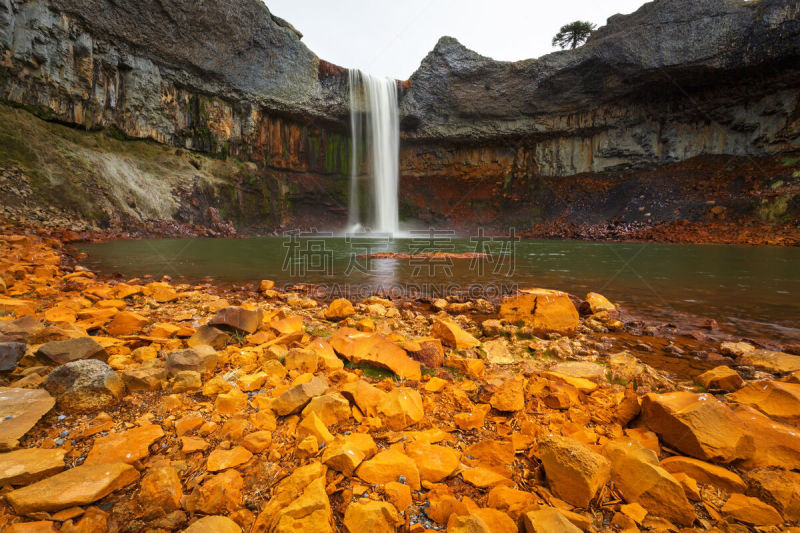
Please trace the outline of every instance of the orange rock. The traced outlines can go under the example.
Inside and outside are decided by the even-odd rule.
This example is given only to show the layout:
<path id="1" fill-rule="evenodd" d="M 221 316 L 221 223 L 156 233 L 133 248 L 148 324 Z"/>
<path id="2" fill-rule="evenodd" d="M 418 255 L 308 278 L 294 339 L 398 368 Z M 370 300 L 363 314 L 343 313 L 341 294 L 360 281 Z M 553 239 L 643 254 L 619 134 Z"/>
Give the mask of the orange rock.
<path id="1" fill-rule="evenodd" d="M 414 490 L 420 490 L 420 476 L 415 462 L 403 453 L 391 448 L 377 454 L 371 459 L 363 462 L 356 471 L 357 476 L 368 483 L 383 484 L 393 481 L 399 481 L 407 483 Z"/>
<path id="2" fill-rule="evenodd" d="M 193 453 L 197 451 L 203 451 L 209 447 L 209 443 L 205 440 L 201 438 L 189 437 L 183 437 L 180 438 L 182 445 L 181 451 L 186 454 Z"/>
<path id="3" fill-rule="evenodd" d="M 27 485 L 60 472 L 65 469 L 64 460 L 65 450 L 59 449 L 26 448 L 0 454 L 0 485 Z"/>
<path id="4" fill-rule="evenodd" d="M 337 436 L 331 443 L 326 446 L 322 456 L 322 462 L 334 469 L 350 476 L 361 463 L 362 461 L 371 457 L 377 453 L 377 446 L 370 435 L 363 433 L 353 433 L 349 435 Z"/>
<path id="5" fill-rule="evenodd" d="M 209 323 L 210 326 L 214 326 L 226 329 L 232 329 L 249 333 L 253 333 L 258 329 L 262 322 L 263 314 L 262 310 L 252 310 L 241 307 L 225 307 L 217 312 Z"/>
<path id="6" fill-rule="evenodd" d="M 749 446 L 749 441 L 742 430 L 741 423 L 730 408 L 709 394 L 697 394 L 689 392 L 673 392 L 661 395 L 652 393 L 645 395 L 642 401 L 642 419 L 647 426 L 661 437 L 665 443 L 690 456 L 709 461 L 730 462 L 743 456 L 745 448 Z"/>
<path id="7" fill-rule="evenodd" d="M 302 411 L 302 415 L 305 417 L 312 413 L 316 414 L 325 425 L 328 426 L 341 423 L 350 419 L 351 415 L 351 411 L 348 400 L 339 393 L 334 392 L 326 394 L 313 398 Z"/>
<path id="8" fill-rule="evenodd" d="M 269 327 L 275 330 L 280 334 L 285 335 L 303 331 L 303 318 L 300 316 L 292 316 L 281 319 L 274 320 L 269 323 Z"/>
<path id="9" fill-rule="evenodd" d="M 652 513 L 683 525 L 691 525 L 696 518 L 693 507 L 688 501 L 681 486 L 670 473 L 659 466 L 657 458 L 652 450 L 643 447 L 638 441 L 626 439 L 610 441 L 603 449 L 603 453 L 611 462 L 612 481 L 628 503 L 638 503 Z"/>
<path id="10" fill-rule="evenodd" d="M 497 389 L 490 399 L 491 406 L 500 411 L 519 411 L 525 409 L 524 386 L 524 380 L 520 378 L 516 378 L 507 381 Z"/>
<path id="11" fill-rule="evenodd" d="M 167 466 L 150 468 L 142 479 L 139 493 L 136 500 L 143 510 L 145 518 L 162 517 L 180 508 L 180 500 L 183 495 L 181 482 L 174 468 Z"/>
<path id="12" fill-rule="evenodd" d="M 523 515 L 523 522 L 526 533 L 581 533 L 580 529 L 569 521 L 564 514 L 557 509 L 552 507 L 547 507 L 539 510 L 529 512 Z"/>
<path id="13" fill-rule="evenodd" d="M 209 472 L 215 472 L 224 470 L 238 466 L 243 464 L 250 460 L 252 453 L 242 446 L 237 446 L 229 450 L 218 448 L 211 452 L 208 457 L 206 467 Z"/>
<path id="14" fill-rule="evenodd" d="M 388 427 L 393 430 L 399 431 L 420 421 L 424 416 L 424 411 L 421 396 L 417 390 L 410 388 L 404 387 L 395 389 L 388 393 L 382 398 L 378 407 L 378 411 L 384 418 Z"/>
<path id="15" fill-rule="evenodd" d="M 195 521 L 181 533 L 242 533 L 242 528 L 236 522 L 227 517 L 216 515 L 203 517 Z"/>
<path id="16" fill-rule="evenodd" d="M 465 331 L 454 321 L 443 319 L 437 319 L 434 323 L 431 330 L 431 336 L 440 340 L 444 344 L 456 349 L 464 349 L 476 347 L 480 345 L 480 341 L 470 334 Z"/>
<path id="17" fill-rule="evenodd" d="M 297 426 L 297 439 L 300 440 L 310 435 L 314 436 L 318 443 L 328 443 L 332 441 L 333 437 L 326 426 L 318 416 L 312 412 L 301 421 Z"/>
<path id="18" fill-rule="evenodd" d="M 329 499 L 325 491 L 325 467 L 317 462 L 299 468 L 278 483 L 273 489 L 273 496 L 263 508 L 251 530 L 254 533 L 276 532 L 284 533 L 304 531 L 316 533 L 332 533 L 333 529 L 331 525 L 332 519 Z"/>
<path id="19" fill-rule="evenodd" d="M 115 315 L 111 322 L 105 326 L 105 330 L 109 335 L 116 336 L 128 335 L 140 332 L 148 323 L 148 319 L 136 313 L 124 311 L 121 311 Z"/>
<path id="20" fill-rule="evenodd" d="M 772 507 L 755 498 L 749 497 L 739 493 L 735 493 L 730 496 L 721 510 L 723 516 L 754 526 L 777 526 L 783 524 L 783 519 L 779 513 Z"/>
<path id="21" fill-rule="evenodd" d="M 354 502 L 349 505 L 345 513 L 343 523 L 346 530 L 350 533 L 364 533 L 368 532 L 383 533 L 395 533 L 398 527 L 404 523 L 397 511 L 390 503 L 384 502 L 365 500 L 367 501 Z"/>
<path id="22" fill-rule="evenodd" d="M 454 421 L 457 427 L 463 430 L 478 429 L 484 425 L 486 415 L 487 415 L 491 408 L 490 404 L 479 404 L 474 407 L 470 413 L 459 413 L 454 416 Z"/>
<path id="23" fill-rule="evenodd" d="M 272 442 L 272 435 L 270 431 L 262 430 L 248 434 L 244 439 L 242 443 L 243 446 L 253 453 L 260 453 L 269 448 Z"/>
<path id="24" fill-rule="evenodd" d="M 438 482 L 452 475 L 460 465 L 459 454 L 450 448 L 431 444 L 421 441 L 415 441 L 407 444 L 405 448 L 406 454 L 415 461 L 422 481 Z"/>
<path id="25" fill-rule="evenodd" d="M 184 498 L 184 507 L 187 511 L 208 514 L 231 513 L 241 506 L 243 482 L 242 476 L 235 469 L 229 469 L 219 474 L 208 477 L 203 481 L 202 485 L 198 487 L 189 495 Z"/>
<path id="26" fill-rule="evenodd" d="M 727 366 L 718 366 L 699 375 L 695 378 L 695 382 L 710 390 L 724 390 L 730 392 L 738 390 L 743 384 L 743 380 L 739 374 L 734 370 Z"/>
<path id="27" fill-rule="evenodd" d="M 131 464 L 149 455 L 149 446 L 165 435 L 161 426 L 153 424 L 147 424 L 140 427 L 98 438 L 83 464 L 87 465 L 121 462 Z"/>
<path id="28" fill-rule="evenodd" d="M 750 406 L 776 420 L 795 425 L 800 425 L 800 384 L 772 381 L 761 381 L 752 383 L 730 395 L 729 399 L 737 403 Z"/>
<path id="29" fill-rule="evenodd" d="M 747 485 L 741 477 L 734 473 L 722 467 L 691 458 L 687 457 L 673 456 L 675 457 L 669 457 L 661 461 L 660 466 L 671 473 L 681 472 L 689 476 L 702 484 L 711 485 L 720 488 L 729 492 L 739 492 L 743 493 L 747 490 Z"/>
<path id="30" fill-rule="evenodd" d="M 510 441 L 489 439 L 478 442 L 466 448 L 462 455 L 461 460 L 465 465 L 472 466 L 481 466 L 494 471 L 506 477 L 510 477 L 513 472 L 513 467 L 515 452 L 513 445 Z"/>
<path id="31" fill-rule="evenodd" d="M 397 482 L 389 482 L 385 484 L 384 489 L 386 499 L 397 509 L 403 512 L 413 504 L 411 493 L 411 489 L 408 485 Z"/>
<path id="32" fill-rule="evenodd" d="M 100 499 L 113 492 L 133 483 L 139 479 L 139 475 L 135 468 L 125 463 L 111 463 L 105 464 L 83 465 L 70 469 L 28 486 L 6 493 L 6 500 L 14 509 L 17 514 L 27 514 L 37 512 L 49 512 L 76 506 L 86 505 Z"/>
<path id="33" fill-rule="evenodd" d="M 524 514 L 529 511 L 538 509 L 535 496 L 531 493 L 504 486 L 499 486 L 494 488 L 489 492 L 487 506 L 501 510 L 508 514 L 512 519 L 517 520 Z"/>
<path id="34" fill-rule="evenodd" d="M 9 526 L 2 531 L 5 533 L 58 533 L 59 530 L 55 528 L 55 523 L 51 521 L 37 521 L 33 522 L 16 523 Z"/>
<path id="35" fill-rule="evenodd" d="M 215 409 L 218 413 L 232 415 L 242 412 L 247 407 L 248 396 L 237 388 L 233 388 L 230 392 L 218 395 L 215 402 Z"/>
<path id="36" fill-rule="evenodd" d="M 739 405 L 734 411 L 736 418 L 742 429 L 748 436 L 748 445 L 743 455 L 741 466 L 747 469 L 769 466 L 783 467 L 792 464 L 800 464 L 800 441 L 797 437 L 798 431 L 796 427 L 777 422 L 751 407 Z"/>
<path id="37" fill-rule="evenodd" d="M 499 312 L 500 317 L 510 322 L 522 322 L 532 328 L 536 334 L 541 336 L 547 333 L 554 332 L 564 335 L 573 335 L 576 331 L 579 324 L 579 314 L 566 293 L 545 289 L 526 289 L 518 296 L 508 297 L 504 299 Z"/>
<path id="38" fill-rule="evenodd" d="M 791 471 L 762 468 L 747 473 L 747 480 L 754 490 L 754 494 L 758 494 L 761 499 L 783 513 L 784 517 L 787 521 L 796 522 L 800 519 L 800 473 Z"/>
<path id="39" fill-rule="evenodd" d="M 375 334 L 367 335 L 351 328 L 341 328 L 330 338 L 330 343 L 336 352 L 353 363 L 364 363 L 390 370 L 402 378 L 413 380 L 421 380 L 421 375 L 420 363 L 410 358 L 404 350 L 381 335 Z"/>
<path id="40" fill-rule="evenodd" d="M 314 351 L 303 349 L 291 349 L 285 358 L 284 365 L 287 371 L 296 370 L 302 373 L 308 372 L 312 373 L 316 371 L 319 363 L 318 356 Z"/>
<path id="41" fill-rule="evenodd" d="M 545 470 L 545 474 L 552 490 L 560 498 L 577 507 L 587 508 L 597 493 L 609 480 L 611 476 L 611 465 L 606 458 L 594 452 L 579 442 L 572 439 L 550 435 L 539 441 L 539 455 Z"/>
<path id="42" fill-rule="evenodd" d="M 510 479 L 505 476 L 498 473 L 494 470 L 480 466 L 473 468 L 466 469 L 460 473 L 464 481 L 478 488 L 482 489 L 503 486 L 513 487 L 516 484 Z"/>
<path id="43" fill-rule="evenodd" d="M 605 297 L 599 293 L 589 292 L 584 299 L 591 314 L 603 312 L 603 311 L 610 312 L 616 311 L 616 307 Z"/>
<path id="44" fill-rule="evenodd" d="M 325 318 L 329 320 L 339 321 L 355 314 L 355 310 L 351 302 L 345 298 L 340 298 L 332 301 L 324 313 Z"/>

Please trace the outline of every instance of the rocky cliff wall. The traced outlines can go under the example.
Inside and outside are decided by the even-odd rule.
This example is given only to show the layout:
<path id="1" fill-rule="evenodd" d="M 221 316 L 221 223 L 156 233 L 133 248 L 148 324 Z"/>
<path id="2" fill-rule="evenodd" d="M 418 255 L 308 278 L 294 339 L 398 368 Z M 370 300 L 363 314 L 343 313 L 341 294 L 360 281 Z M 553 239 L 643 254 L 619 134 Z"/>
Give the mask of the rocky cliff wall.
<path id="1" fill-rule="evenodd" d="M 689 0 L 655 0 L 628 16 L 614 16 L 582 47 L 520 62 L 500 62 L 478 55 L 451 38 L 443 38 L 415 72 L 402 99 L 403 145 L 401 172 L 405 189 L 446 190 L 453 181 L 464 183 L 471 197 L 457 199 L 466 204 L 501 203 L 522 226 L 565 218 L 574 223 L 631 219 L 631 203 L 639 199 L 636 186 L 593 213 L 566 206 L 557 211 L 538 194 L 524 194 L 521 202 L 509 205 L 505 193 L 510 187 L 540 187 L 554 178 L 591 175 L 605 184 L 625 183 L 625 176 L 700 157 L 720 155 L 749 159 L 800 150 L 800 2 L 783 0 L 697 2 Z M 406 210 L 448 223 L 470 215 L 453 210 L 454 198 L 439 210 L 436 203 L 406 199 Z M 726 186 L 725 168 L 713 170 L 707 167 Z M 748 216 L 752 216 L 759 202 L 755 196 Z"/>
<path id="2" fill-rule="evenodd" d="M 249 193 L 239 183 L 230 184 L 244 196 L 231 204 L 249 205 L 258 200 L 275 205 L 261 226 L 291 225 L 303 209 L 318 201 L 331 204 L 330 217 L 342 218 L 346 198 L 335 197 L 343 187 L 339 182 L 349 174 L 349 135 L 346 128 L 347 75 L 343 70 L 318 59 L 301 41 L 298 31 L 274 15 L 259 0 L 228 1 L 152 0 L 119 3 L 108 0 L 0 0 L 0 100 L 25 108 L 43 118 L 90 130 L 106 129 L 123 138 L 146 139 L 207 154 L 256 162 L 258 178 L 267 185 Z M 234 222 L 252 224 L 250 213 L 235 211 L 229 214 Z M 145 219 L 149 214 L 142 210 L 138 218 Z"/>

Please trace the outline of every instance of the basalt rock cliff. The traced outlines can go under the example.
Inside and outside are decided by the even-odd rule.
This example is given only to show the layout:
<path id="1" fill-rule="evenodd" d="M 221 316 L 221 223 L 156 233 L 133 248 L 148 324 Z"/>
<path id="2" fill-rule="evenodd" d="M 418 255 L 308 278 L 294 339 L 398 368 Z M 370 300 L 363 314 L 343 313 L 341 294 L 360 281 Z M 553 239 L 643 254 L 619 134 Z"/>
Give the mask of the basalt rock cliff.
<path id="1" fill-rule="evenodd" d="M 800 209 L 800 78 L 800 3 L 795 0 L 715 1 L 655 0 L 630 15 L 615 15 L 582 47 L 520 62 L 499 62 L 470 51 L 451 38 L 443 38 L 401 89 L 401 214 L 407 219 L 466 228 L 479 225 L 522 229 L 667 222 L 760 221 L 796 228 Z M 333 227 L 345 221 L 350 157 L 347 71 L 318 58 L 302 44 L 300 33 L 257 0 L 81 0 L 0 0 L 0 97 L 3 107 L 0 189 L 7 200 L 0 217 L 24 217 L 37 203 L 104 226 L 134 228 L 151 219 L 206 224 L 220 217 L 243 229 L 261 232 L 287 226 Z M 72 129 L 30 123 L 29 113 Z M 130 149 L 132 139 L 144 139 L 162 146 Z"/>
<path id="2" fill-rule="evenodd" d="M 784 186 L 782 217 L 798 211 L 796 179 L 791 186 L 793 170 L 783 168 L 768 156 L 800 150 L 800 2 L 783 0 L 741 1 L 655 0 L 630 15 L 613 17 L 582 47 L 520 62 L 499 62 L 470 51 L 454 39 L 443 37 L 412 77 L 402 103 L 404 139 L 401 163 L 409 210 L 432 220 L 469 218 L 475 224 L 501 220 L 520 228 L 555 220 L 579 224 L 589 222 L 703 219 L 713 207 L 718 215 L 728 208 L 747 218 L 768 209 L 774 199 L 761 198 L 757 189 L 765 185 L 771 195 Z M 769 190 L 779 178 L 783 184 Z"/>

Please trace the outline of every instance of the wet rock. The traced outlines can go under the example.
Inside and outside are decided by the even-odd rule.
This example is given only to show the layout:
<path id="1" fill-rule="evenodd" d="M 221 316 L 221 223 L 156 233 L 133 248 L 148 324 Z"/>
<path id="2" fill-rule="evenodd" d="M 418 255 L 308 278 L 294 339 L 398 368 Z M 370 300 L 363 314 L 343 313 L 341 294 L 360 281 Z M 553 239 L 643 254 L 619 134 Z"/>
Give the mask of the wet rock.
<path id="1" fill-rule="evenodd" d="M 797 522 L 800 518 L 800 473 L 784 470 L 760 468 L 747 473 L 747 480 L 752 489 L 752 495 L 758 496 L 762 500 L 783 513 L 784 518 L 788 521 Z"/>
<path id="2" fill-rule="evenodd" d="M 284 416 L 301 411 L 313 397 L 320 396 L 326 392 L 328 388 L 327 380 L 321 376 L 317 376 L 308 382 L 296 385 L 287 390 L 272 402 L 272 409 L 279 415 Z"/>
<path id="3" fill-rule="evenodd" d="M 479 340 L 464 330 L 454 321 L 443 319 L 437 319 L 434 323 L 431 330 L 431 336 L 440 340 L 443 344 L 456 349 L 465 349 L 477 347 L 481 344 Z"/>
<path id="4" fill-rule="evenodd" d="M 383 484 L 390 482 L 402 481 L 410 486 L 414 490 L 420 490 L 420 475 L 415 462 L 408 456 L 395 449 L 389 449 L 379 453 L 369 460 L 363 462 L 356 471 L 357 476 L 368 483 Z"/>
<path id="5" fill-rule="evenodd" d="M 772 507 L 757 499 L 736 493 L 731 495 L 722 508 L 721 513 L 724 517 L 733 519 L 740 522 L 754 526 L 775 526 L 783 524 L 783 519 L 779 513 Z"/>
<path id="6" fill-rule="evenodd" d="M 125 386 L 120 376 L 112 370 L 110 366 L 99 360 L 90 359 L 71 362 L 58 367 L 48 375 L 43 384 L 44 388 L 55 397 L 59 409 L 65 412 L 76 413 L 87 413 L 106 409 L 118 403 L 125 393 Z"/>
<path id="7" fill-rule="evenodd" d="M 216 516 L 207 516 L 195 521 L 187 528 L 183 530 L 183 533 L 241 533 L 242 529 L 238 524 L 229 518 L 224 516 L 214 515 Z"/>
<path id="8" fill-rule="evenodd" d="M 405 522 L 400 516 L 394 506 L 386 502 L 372 501 L 368 500 L 360 502 L 354 502 L 350 504 L 345 512 L 343 523 L 346 530 L 350 533 L 363 533 L 367 532 L 384 533 L 394 533 L 397 528 Z"/>
<path id="9" fill-rule="evenodd" d="M 80 337 L 78 338 L 61 341 L 54 341 L 43 344 L 36 352 L 36 356 L 41 356 L 61 365 L 74 361 L 89 359 L 96 359 L 105 362 L 108 358 L 108 353 L 96 340 L 90 337 Z"/>
<path id="10" fill-rule="evenodd" d="M 131 335 L 140 332 L 149 322 L 147 318 L 139 314 L 125 311 L 121 311 L 114 316 L 110 323 L 105 326 L 106 332 L 112 336 L 118 336 Z"/>
<path id="11" fill-rule="evenodd" d="M 229 450 L 218 448 L 211 452 L 208 457 L 206 467 L 209 472 L 216 472 L 236 467 L 245 463 L 252 458 L 252 453 L 242 446 L 237 446 Z"/>
<path id="12" fill-rule="evenodd" d="M 76 506 L 86 505 L 98 500 L 115 491 L 130 485 L 139 479 L 139 475 L 135 468 L 125 463 L 113 463 L 97 465 L 81 465 L 20 489 L 9 492 L 5 498 L 18 514 L 27 514 L 37 512 L 49 512 Z"/>
<path id="13" fill-rule="evenodd" d="M 180 509 L 180 502 L 183 495 L 181 481 L 175 469 L 170 466 L 160 466 L 149 469 L 141 481 L 140 488 L 137 498 L 137 502 L 143 511 L 143 518 L 150 519 L 165 516 L 174 511 Z"/>
<path id="14" fill-rule="evenodd" d="M 727 366 L 723 365 L 714 368 L 699 375 L 695 378 L 695 382 L 710 390 L 722 390 L 730 392 L 738 390 L 744 383 L 740 375 L 734 370 Z"/>
<path id="15" fill-rule="evenodd" d="M 739 364 L 752 366 L 768 372 L 780 374 L 800 371 L 800 356 L 788 354 L 783 352 L 772 351 L 760 349 L 754 349 L 741 354 L 737 360 Z"/>
<path id="16" fill-rule="evenodd" d="M 217 364 L 218 360 L 217 352 L 211 346 L 203 345 L 199 345 L 188 349 L 169 352 L 166 357 L 166 371 L 169 376 L 174 376 L 181 371 L 193 371 L 202 374 L 213 371 Z"/>
<path id="17" fill-rule="evenodd" d="M 252 528 L 251 533 L 287 533 L 301 531 L 320 533 L 333 533 L 330 503 L 325 488 L 325 468 L 322 464 L 316 462 L 298 468 L 290 475 L 278 483 L 273 490 L 273 496 L 263 508 Z"/>
<path id="18" fill-rule="evenodd" d="M 539 457 L 544 467 L 547 480 L 554 493 L 560 498 L 578 507 L 587 508 L 599 490 L 609 481 L 611 474 L 611 466 L 608 460 L 600 454 L 594 452 L 576 440 L 551 435 L 539 441 Z"/>
<path id="19" fill-rule="evenodd" d="M 568 295 L 563 292 L 545 289 L 524 289 L 520 295 L 504 298 L 499 313 L 501 318 L 509 322 L 522 322 L 531 327 L 536 335 L 542 336 L 552 332 L 564 335 L 574 335 L 579 324 L 579 315 Z"/>
<path id="20" fill-rule="evenodd" d="M 660 466 L 672 474 L 679 473 L 685 474 L 697 481 L 703 484 L 715 486 L 729 492 L 739 492 L 744 493 L 747 487 L 744 481 L 736 474 L 722 467 L 691 458 L 676 456 L 666 458 L 660 462 Z"/>
<path id="21" fill-rule="evenodd" d="M 18 447 L 18 440 L 34 426 L 39 419 L 55 405 L 55 399 L 45 390 L 0 387 L 0 451 L 10 450 Z"/>
<path id="22" fill-rule="evenodd" d="M 590 292 L 586 295 L 584 303 L 589 315 L 603 312 L 612 312 L 616 311 L 616 306 L 605 297 L 598 293 Z M 582 305 L 582 312 L 584 309 L 584 305 Z"/>
<path id="23" fill-rule="evenodd" d="M 490 403 L 492 407 L 500 411 L 511 412 L 519 411 L 525 409 L 524 386 L 524 379 L 516 378 L 507 381 L 498 388 L 490 398 Z"/>
<path id="24" fill-rule="evenodd" d="M 325 319 L 336 321 L 342 320 L 355 314 L 355 310 L 351 302 L 345 298 L 340 298 L 332 301 L 324 313 Z"/>
<path id="25" fill-rule="evenodd" d="M 210 326 L 215 326 L 228 328 L 249 333 L 254 333 L 261 324 L 263 317 L 263 312 L 260 310 L 250 310 L 239 307 L 226 307 L 218 312 L 209 323 Z"/>
<path id="26" fill-rule="evenodd" d="M 0 485 L 27 485 L 60 472 L 65 468 L 64 459 L 65 451 L 61 449 L 28 448 L 0 454 Z"/>
<path id="27" fill-rule="evenodd" d="M 25 354 L 27 347 L 26 343 L 12 342 L 0 342 L 0 372 L 9 372 L 15 369 L 22 358 Z"/>
<path id="28" fill-rule="evenodd" d="M 664 517 L 682 525 L 691 525 L 695 519 L 694 509 L 688 501 L 682 487 L 671 474 L 659 466 L 657 457 L 653 451 L 643 447 L 638 441 L 623 439 L 610 441 L 603 449 L 603 453 L 611 462 L 612 480 L 627 502 L 640 504 L 653 514 Z"/>
<path id="29" fill-rule="evenodd" d="M 689 392 L 675 392 L 660 395 L 652 393 L 645 395 L 642 401 L 642 419 L 646 426 L 659 435 L 664 442 L 690 456 L 707 461 L 730 462 L 743 456 L 745 448 L 749 446 L 749 442 L 740 422 L 730 408 L 709 394 L 697 394 Z"/>
<path id="30" fill-rule="evenodd" d="M 774 381 L 762 381 L 751 383 L 728 397 L 731 401 L 753 407 L 772 418 L 779 421 L 795 425 L 800 424 L 800 384 Z"/>
<path id="31" fill-rule="evenodd" d="M 415 461 L 422 481 L 428 481 L 434 483 L 438 482 L 450 476 L 456 471 L 460 464 L 460 454 L 450 448 L 427 443 L 423 441 L 414 441 L 406 445 L 405 449 L 406 455 Z"/>
<path id="32" fill-rule="evenodd" d="M 424 412 L 421 395 L 417 390 L 410 388 L 405 387 L 395 389 L 385 395 L 381 400 L 378 406 L 378 412 L 384 417 L 387 427 L 396 431 L 402 430 L 422 420 Z"/>
<path id="33" fill-rule="evenodd" d="M 203 481 L 202 485 L 198 487 L 189 495 L 184 497 L 182 501 L 184 507 L 187 511 L 207 514 L 232 513 L 241 506 L 242 492 L 244 482 L 241 475 L 235 470 L 229 469 L 219 474 L 208 477 Z"/>
<path id="34" fill-rule="evenodd" d="M 215 349 L 221 350 L 227 345 L 230 339 L 229 335 L 221 330 L 211 326 L 206 325 L 198 328 L 192 336 L 187 341 L 187 345 L 192 348 L 202 346 L 210 346 Z"/>
<path id="35" fill-rule="evenodd" d="M 114 463 L 120 462 L 131 464 L 149 455 L 149 446 L 165 435 L 160 425 L 152 424 L 147 424 L 140 427 L 98 438 L 95 442 L 84 463 L 84 465 Z"/>
<path id="36" fill-rule="evenodd" d="M 551 507 L 547 507 L 542 509 L 525 513 L 522 518 L 526 533 L 578 533 L 582 531 L 569 521 L 558 509 Z"/>

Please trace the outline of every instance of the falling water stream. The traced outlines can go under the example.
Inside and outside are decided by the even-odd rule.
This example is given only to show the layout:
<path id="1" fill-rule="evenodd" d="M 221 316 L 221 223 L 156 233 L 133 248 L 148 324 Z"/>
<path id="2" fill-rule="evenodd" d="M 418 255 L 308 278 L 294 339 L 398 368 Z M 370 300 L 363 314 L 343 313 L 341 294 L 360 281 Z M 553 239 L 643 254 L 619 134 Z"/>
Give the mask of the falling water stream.
<path id="1" fill-rule="evenodd" d="M 399 156 L 399 124 L 396 81 L 390 78 L 376 77 L 352 68 L 349 72 L 352 138 L 351 175 L 349 210 L 349 224 L 352 232 L 368 226 L 373 232 L 395 234 L 399 232 L 398 192 Z M 366 152 L 369 156 L 372 198 L 371 209 L 372 221 L 363 221 L 359 207 L 360 154 Z"/>

